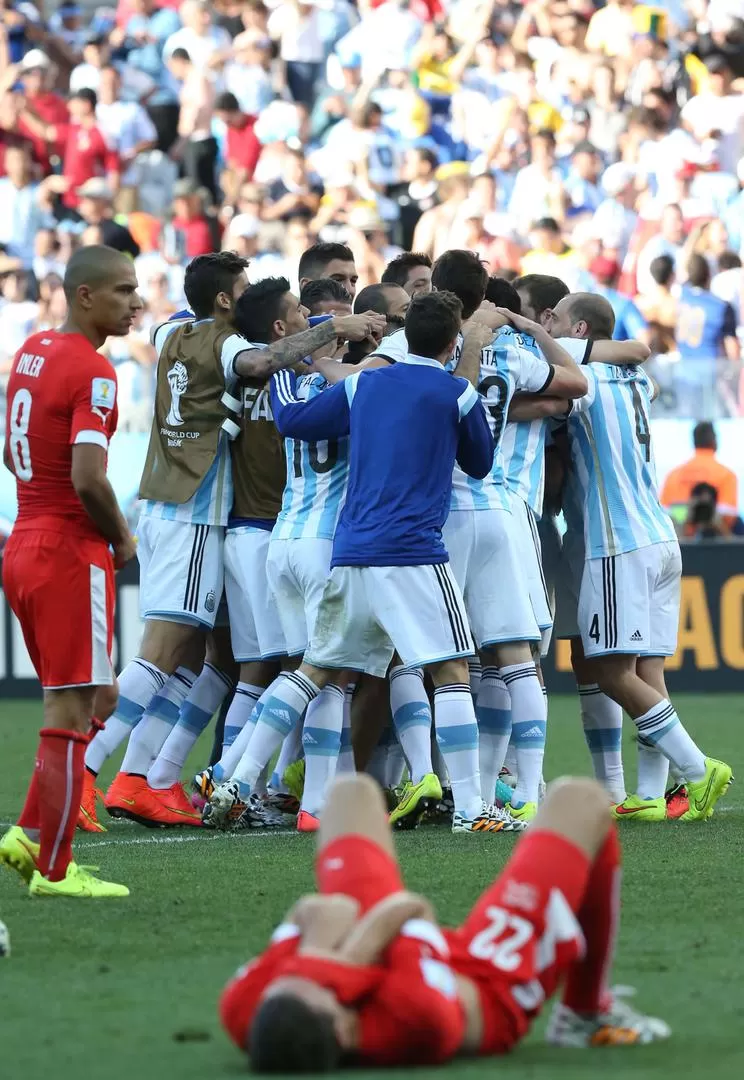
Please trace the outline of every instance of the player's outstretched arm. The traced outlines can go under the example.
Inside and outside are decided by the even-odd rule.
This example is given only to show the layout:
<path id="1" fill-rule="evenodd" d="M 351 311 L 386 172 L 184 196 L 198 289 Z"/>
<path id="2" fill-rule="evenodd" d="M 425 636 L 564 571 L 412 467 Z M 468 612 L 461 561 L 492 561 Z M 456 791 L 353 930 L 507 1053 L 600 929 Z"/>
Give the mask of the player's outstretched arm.
<path id="1" fill-rule="evenodd" d="M 289 367 L 338 338 L 360 341 L 376 333 L 382 334 L 385 324 L 385 317 L 373 312 L 360 315 L 336 316 L 301 333 L 283 338 L 261 349 L 251 348 L 237 355 L 234 362 L 234 371 L 239 378 L 265 381 L 276 372 Z"/>
<path id="2" fill-rule="evenodd" d="M 551 397 L 571 399 L 583 396 L 587 390 L 587 383 L 585 377 L 571 355 L 538 323 L 504 309 L 497 308 L 498 311 L 510 315 L 510 320 L 517 330 L 522 331 L 532 336 L 546 361 L 553 369 L 553 376 L 545 384 L 541 392 L 545 393 L 549 392 Z"/>
<path id="3" fill-rule="evenodd" d="M 339 384 L 308 400 L 299 400 L 296 393 L 296 375 L 290 371 L 282 371 L 275 374 L 271 380 L 270 389 L 272 409 L 276 427 L 282 435 L 307 440 L 338 438 L 349 434 L 350 416 L 349 399 L 346 382 Z"/>
<path id="4" fill-rule="evenodd" d="M 98 530 L 114 549 L 115 564 L 118 570 L 135 555 L 135 544 L 126 521 L 120 510 L 114 493 L 106 473 L 106 452 L 101 446 L 90 443 L 74 444 L 72 450 L 71 480 L 77 494 L 86 511 Z"/>
<path id="5" fill-rule="evenodd" d="M 636 366 L 642 364 L 649 359 L 651 352 L 648 346 L 642 342 L 631 340 L 622 341 L 608 340 L 592 340 L 588 354 L 585 359 L 584 363 L 600 362 L 620 366 Z"/>
<path id="6" fill-rule="evenodd" d="M 488 475 L 493 465 L 494 449 L 494 440 L 489 426 L 485 408 L 478 394 L 470 384 L 465 384 L 466 388 L 458 402 L 460 413 L 459 437 L 456 455 L 457 462 L 465 473 L 480 480 Z"/>

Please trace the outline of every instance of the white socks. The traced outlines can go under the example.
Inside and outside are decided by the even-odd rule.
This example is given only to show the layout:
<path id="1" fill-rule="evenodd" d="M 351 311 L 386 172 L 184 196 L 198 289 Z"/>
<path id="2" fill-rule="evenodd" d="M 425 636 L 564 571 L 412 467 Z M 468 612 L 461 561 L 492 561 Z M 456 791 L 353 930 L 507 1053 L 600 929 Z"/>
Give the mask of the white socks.
<path id="1" fill-rule="evenodd" d="M 119 698 L 116 710 L 106 722 L 105 727 L 96 734 L 86 749 L 85 767 L 96 775 L 107 759 L 130 734 L 141 719 L 144 711 L 156 694 L 162 690 L 168 678 L 164 672 L 141 658 L 135 658 L 124 669 L 119 677 Z"/>
<path id="2" fill-rule="evenodd" d="M 327 789 L 335 774 L 340 750 L 344 708 L 344 690 L 333 684 L 328 684 L 308 706 L 303 727 L 302 742 L 305 754 L 305 783 L 301 808 L 316 817 L 324 805 Z"/>
<path id="3" fill-rule="evenodd" d="M 350 684 L 345 691 L 342 732 L 340 750 L 337 768 L 337 773 L 352 773 L 356 771 L 351 732 L 351 707 L 356 684 Z"/>
<path id="4" fill-rule="evenodd" d="M 121 771 L 128 774 L 147 776 L 151 766 L 178 720 L 181 707 L 191 690 L 197 678 L 196 674 L 183 667 L 179 667 L 175 673 L 170 677 L 162 689 L 151 701 L 141 720 L 131 735 L 121 767 Z"/>
<path id="5" fill-rule="evenodd" d="M 493 804 L 497 779 L 504 762 L 510 739 L 512 727 L 511 706 L 511 697 L 498 669 L 488 665 L 482 669 L 479 691 L 475 707 L 475 712 L 478 725 L 479 747 L 479 761 L 482 797 L 487 804 Z"/>
<path id="6" fill-rule="evenodd" d="M 259 775 L 283 741 L 296 725 L 312 700 L 318 696 L 319 690 L 312 681 L 298 671 L 284 673 L 276 679 L 264 697 L 264 707 L 244 753 L 232 776 L 240 783 L 241 795 L 247 798 L 255 785 Z"/>
<path id="7" fill-rule="evenodd" d="M 592 760 L 595 777 L 606 789 L 614 803 L 621 803 L 626 798 L 626 791 L 622 755 L 622 734 L 623 712 L 621 706 L 601 691 L 597 684 L 578 685 L 581 717 L 585 738 Z"/>
<path id="8" fill-rule="evenodd" d="M 657 748 L 674 766 L 685 779 L 691 781 L 701 780 L 705 775 L 705 757 L 681 723 L 674 708 L 668 699 L 664 699 L 642 716 L 634 719 L 639 735 L 648 743 Z"/>
<path id="9" fill-rule="evenodd" d="M 478 730 L 469 684 L 452 684 L 434 688 L 434 718 L 436 735 L 448 772 L 456 811 L 471 820 L 481 813 L 482 803 L 478 756 Z"/>
<path id="10" fill-rule="evenodd" d="M 167 789 L 177 783 L 189 753 L 230 691 L 232 685 L 228 676 L 206 661 L 202 670 L 181 708 L 178 722 L 169 734 L 148 774 L 148 785 L 156 789 Z"/>
<path id="11" fill-rule="evenodd" d="M 432 773 L 431 746 L 431 735 L 432 717 L 428 699 L 424 686 L 422 669 L 398 666 L 392 669 L 390 676 L 390 700 L 395 732 L 408 764 L 411 780 L 415 785 L 428 773 Z"/>
<path id="12" fill-rule="evenodd" d="M 538 802 L 546 738 L 547 712 L 546 702 L 537 674 L 535 663 L 533 661 L 501 667 L 501 675 L 509 690 L 512 712 L 512 739 L 516 754 L 517 782 L 511 802 L 515 807 Z"/>

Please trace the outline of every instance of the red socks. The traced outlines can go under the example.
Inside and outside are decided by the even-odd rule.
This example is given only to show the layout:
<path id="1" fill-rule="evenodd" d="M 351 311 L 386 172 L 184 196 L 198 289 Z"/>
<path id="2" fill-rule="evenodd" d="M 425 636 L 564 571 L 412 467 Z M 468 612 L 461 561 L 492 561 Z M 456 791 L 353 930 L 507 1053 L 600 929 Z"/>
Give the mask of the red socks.
<path id="1" fill-rule="evenodd" d="M 612 826 L 592 865 L 581 906 L 577 914 L 586 942 L 586 956 L 571 968 L 564 986 L 563 1003 L 578 1013 L 591 1014 L 600 1012 L 605 1000 L 608 977 L 612 961 L 618 923 L 620 891 L 620 848 L 616 828 Z"/>
<path id="2" fill-rule="evenodd" d="M 63 729 L 44 728 L 40 733 L 41 737 L 35 777 L 37 782 L 39 817 L 41 833 L 39 867 L 40 873 L 53 881 L 63 879 L 72 857 L 72 844 L 82 798 L 85 750 L 89 740 L 87 735 Z"/>
<path id="3" fill-rule="evenodd" d="M 39 785 L 38 780 L 40 765 L 40 750 L 38 750 L 34 768 L 27 792 L 25 802 L 17 823 L 23 830 L 40 830 L 39 804 Z"/>

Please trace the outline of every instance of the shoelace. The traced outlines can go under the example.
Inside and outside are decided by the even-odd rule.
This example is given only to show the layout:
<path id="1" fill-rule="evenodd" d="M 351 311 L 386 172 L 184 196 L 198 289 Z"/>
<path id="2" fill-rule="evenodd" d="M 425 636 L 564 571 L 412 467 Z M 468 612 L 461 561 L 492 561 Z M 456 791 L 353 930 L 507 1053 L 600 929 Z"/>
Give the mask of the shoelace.
<path id="1" fill-rule="evenodd" d="M 481 816 L 486 816 L 497 821 L 503 822 L 505 824 L 513 824 L 515 820 L 507 810 L 492 804 L 484 804 Z"/>

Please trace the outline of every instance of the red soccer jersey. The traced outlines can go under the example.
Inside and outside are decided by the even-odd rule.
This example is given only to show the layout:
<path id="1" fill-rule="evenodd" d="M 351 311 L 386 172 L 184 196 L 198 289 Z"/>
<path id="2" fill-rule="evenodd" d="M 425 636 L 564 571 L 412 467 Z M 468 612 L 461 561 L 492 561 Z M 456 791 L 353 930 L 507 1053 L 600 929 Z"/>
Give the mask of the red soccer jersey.
<path id="1" fill-rule="evenodd" d="M 255 117 L 245 115 L 245 124 L 242 128 L 228 127 L 226 138 L 226 161 L 231 167 L 242 168 L 246 169 L 247 179 L 251 180 L 263 147 L 254 131 Z"/>
<path id="2" fill-rule="evenodd" d="M 64 147 L 63 154 L 63 174 L 69 182 L 69 188 L 63 199 L 66 206 L 75 208 L 80 200 L 75 191 L 89 179 L 104 176 L 109 172 L 116 172 L 119 168 L 119 156 L 108 144 L 97 126 L 87 127 L 72 124 L 66 127 L 60 126 L 57 130 Z"/>
<path id="3" fill-rule="evenodd" d="M 31 336 L 15 356 L 7 387 L 8 408 L 4 461 L 17 478 L 18 514 L 15 530 L 28 529 L 56 531 L 102 540 L 76 494 L 71 479 L 72 446 L 77 443 L 91 443 L 107 449 L 117 423 L 116 376 L 112 365 L 81 335 L 50 330 Z"/>
<path id="4" fill-rule="evenodd" d="M 67 106 L 63 98 L 52 92 L 45 91 L 33 97 L 27 98 L 27 104 L 31 112 L 47 125 L 61 126 L 63 131 L 67 126 L 69 119 Z M 40 136 L 32 132 L 21 116 L 18 125 L 19 131 L 31 140 L 34 150 L 34 156 L 42 165 L 45 175 L 49 170 L 49 157 L 51 153 L 60 154 L 63 145 L 59 139 L 51 146 Z"/>
<path id="5" fill-rule="evenodd" d="M 447 947 L 439 931 L 433 925 L 416 920 L 410 922 L 387 950 L 381 965 L 373 967 L 352 967 L 320 958 L 296 955 L 301 939 L 296 927 L 284 926 L 279 928 L 267 950 L 239 972 L 223 994 L 220 1007 L 223 1024 L 238 1046 L 248 1050 L 248 1036 L 255 1011 L 267 987 L 276 979 L 285 975 L 305 977 L 333 991 L 340 1002 L 358 1011 L 360 1041 L 357 1053 L 363 1062 L 370 1065 L 437 1064 L 453 1058 L 462 1042 L 466 1019 L 458 999 L 455 978 L 446 961 Z"/>

